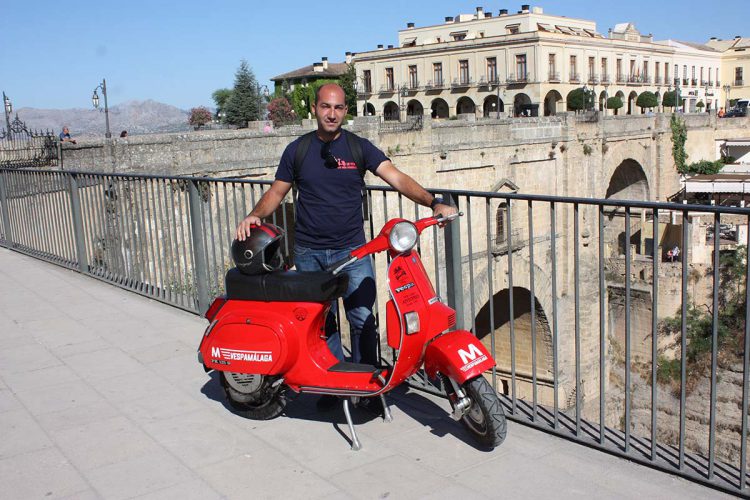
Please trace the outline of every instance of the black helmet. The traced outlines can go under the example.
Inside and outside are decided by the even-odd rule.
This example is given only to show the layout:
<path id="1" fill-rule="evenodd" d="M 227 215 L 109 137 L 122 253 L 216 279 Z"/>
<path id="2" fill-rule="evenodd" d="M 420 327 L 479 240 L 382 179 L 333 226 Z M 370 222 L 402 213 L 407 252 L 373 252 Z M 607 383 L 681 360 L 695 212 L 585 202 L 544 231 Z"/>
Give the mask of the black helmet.
<path id="1" fill-rule="evenodd" d="M 232 245 L 232 257 L 237 268 L 244 274 L 253 275 L 265 273 L 283 268 L 284 262 L 280 249 L 280 240 L 285 235 L 282 229 L 272 224 L 264 223 L 259 226 L 251 226 L 251 234 L 243 242 L 235 239 Z"/>

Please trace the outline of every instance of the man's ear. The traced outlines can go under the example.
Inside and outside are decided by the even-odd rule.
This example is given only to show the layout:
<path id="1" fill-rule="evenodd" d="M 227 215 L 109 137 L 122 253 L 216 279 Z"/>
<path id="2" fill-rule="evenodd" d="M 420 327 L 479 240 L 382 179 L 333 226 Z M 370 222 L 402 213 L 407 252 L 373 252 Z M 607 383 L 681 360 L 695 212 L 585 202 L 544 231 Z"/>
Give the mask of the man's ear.
<path id="1" fill-rule="evenodd" d="M 312 116 L 316 116 L 316 106 L 315 104 L 311 104 L 311 108 Z"/>

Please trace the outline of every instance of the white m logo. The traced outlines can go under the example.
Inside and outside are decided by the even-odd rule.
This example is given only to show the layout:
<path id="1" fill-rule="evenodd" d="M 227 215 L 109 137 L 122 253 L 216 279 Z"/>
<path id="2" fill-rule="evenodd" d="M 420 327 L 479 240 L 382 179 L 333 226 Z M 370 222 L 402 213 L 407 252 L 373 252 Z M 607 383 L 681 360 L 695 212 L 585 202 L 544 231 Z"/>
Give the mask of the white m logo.
<path id="1" fill-rule="evenodd" d="M 469 344 L 468 348 L 468 352 L 462 349 L 458 349 L 458 354 L 461 359 L 463 364 L 465 365 L 481 356 L 482 354 L 481 350 L 474 344 Z"/>
<path id="2" fill-rule="evenodd" d="M 220 348 L 216 347 L 212 347 L 211 350 L 211 357 L 213 358 L 220 359 L 221 357 L 221 355 Z"/>

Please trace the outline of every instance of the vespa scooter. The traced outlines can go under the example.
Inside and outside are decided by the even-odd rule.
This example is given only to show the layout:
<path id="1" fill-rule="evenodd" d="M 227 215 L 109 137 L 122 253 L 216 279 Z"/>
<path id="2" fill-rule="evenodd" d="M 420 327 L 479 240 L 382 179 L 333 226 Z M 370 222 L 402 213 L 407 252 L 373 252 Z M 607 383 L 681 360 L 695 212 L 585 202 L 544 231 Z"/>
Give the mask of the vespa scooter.
<path id="1" fill-rule="evenodd" d="M 206 371 L 217 370 L 229 403 L 246 417 L 258 420 L 270 419 L 282 414 L 286 404 L 285 391 L 342 396 L 345 416 L 351 433 L 352 449 L 361 449 L 348 408 L 350 400 L 355 404 L 362 398 L 379 398 L 383 407 L 384 420 L 392 419 L 383 395 L 401 384 L 423 367 L 430 378 L 442 378 L 452 409 L 452 417 L 461 422 L 483 447 L 491 449 L 503 443 L 507 430 L 505 414 L 496 392 L 481 374 L 496 364 L 484 345 L 469 331 L 455 329 L 455 311 L 443 303 L 437 295 L 415 247 L 422 231 L 437 224 L 444 225 L 461 214 L 447 217 L 429 217 L 412 222 L 398 218 L 389 220 L 375 238 L 351 252 L 350 257 L 324 272 L 280 271 L 248 276 L 233 268 L 226 274 L 226 296 L 216 298 L 204 316 L 210 321 L 201 341 L 198 356 Z M 394 365 L 378 366 L 340 361 L 329 351 L 325 338 L 325 320 L 332 303 L 347 289 L 348 277 L 342 271 L 353 262 L 387 250 L 391 258 L 387 271 L 390 300 L 386 304 L 387 343 L 395 352 Z"/>

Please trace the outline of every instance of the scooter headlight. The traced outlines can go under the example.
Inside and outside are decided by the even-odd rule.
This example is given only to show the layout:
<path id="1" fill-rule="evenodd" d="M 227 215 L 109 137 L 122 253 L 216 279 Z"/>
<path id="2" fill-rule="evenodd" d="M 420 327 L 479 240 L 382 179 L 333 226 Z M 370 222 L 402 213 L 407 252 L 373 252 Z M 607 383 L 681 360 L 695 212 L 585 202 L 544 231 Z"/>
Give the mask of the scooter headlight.
<path id="1" fill-rule="evenodd" d="M 403 221 L 394 225 L 390 232 L 389 239 L 389 244 L 391 249 L 399 253 L 404 253 L 409 251 L 416 245 L 418 234 L 416 227 L 411 222 Z"/>

